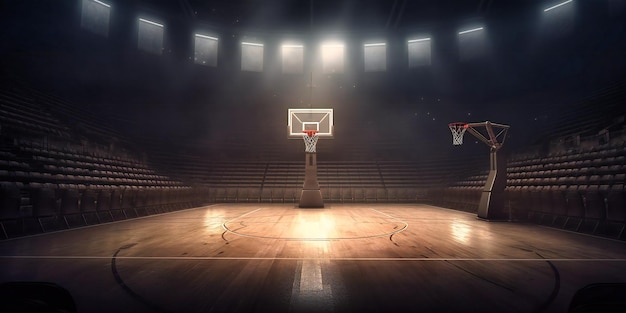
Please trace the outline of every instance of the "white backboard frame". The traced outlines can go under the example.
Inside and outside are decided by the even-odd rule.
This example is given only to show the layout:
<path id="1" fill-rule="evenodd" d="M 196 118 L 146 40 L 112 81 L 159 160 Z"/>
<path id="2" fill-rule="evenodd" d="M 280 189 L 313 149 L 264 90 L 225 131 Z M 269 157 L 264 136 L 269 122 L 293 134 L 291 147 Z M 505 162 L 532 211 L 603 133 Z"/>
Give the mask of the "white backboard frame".
<path id="1" fill-rule="evenodd" d="M 302 139 L 303 130 L 317 130 L 319 139 L 332 139 L 334 135 L 333 131 L 334 123 L 333 109 L 329 108 L 307 108 L 305 109 L 288 109 L 288 138 L 293 139 Z"/>

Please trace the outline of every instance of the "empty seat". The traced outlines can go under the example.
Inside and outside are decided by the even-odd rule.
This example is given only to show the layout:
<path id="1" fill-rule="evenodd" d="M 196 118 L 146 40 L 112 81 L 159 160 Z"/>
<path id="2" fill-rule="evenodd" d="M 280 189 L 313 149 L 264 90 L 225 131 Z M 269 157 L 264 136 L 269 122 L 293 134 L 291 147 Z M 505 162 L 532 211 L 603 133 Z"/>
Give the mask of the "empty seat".
<path id="1" fill-rule="evenodd" d="M 440 203 L 442 193 L 441 189 L 434 188 L 430 190 L 431 193 L 429 197 L 434 204 Z M 397 197 L 399 202 L 409 202 L 409 193 L 407 188 L 399 188 L 397 192 Z"/>
<path id="2" fill-rule="evenodd" d="M 86 223 L 83 218 L 81 214 L 79 203 L 80 203 L 80 194 L 78 189 L 72 188 L 65 189 L 61 189 L 61 193 L 60 212 L 65 222 L 68 227 L 73 227 L 84 226 Z"/>
<path id="3" fill-rule="evenodd" d="M 567 215 L 567 219 L 564 226 L 567 229 L 578 231 L 583 221 L 585 212 L 584 201 L 582 193 L 574 187 L 568 189 L 565 193 Z"/>
<path id="4" fill-rule="evenodd" d="M 80 200 L 80 210 L 83 216 L 83 218 L 87 224 L 96 224 L 100 222 L 96 209 L 97 203 L 98 191 L 93 189 L 84 189 L 82 193 Z"/>
<path id="5" fill-rule="evenodd" d="M 366 202 L 366 198 L 365 191 L 363 188 L 353 188 L 353 200 L 354 202 L 361 203 Z"/>
<path id="6" fill-rule="evenodd" d="M 387 191 L 387 201 L 390 202 L 398 202 L 398 197 L 397 188 L 388 188 Z"/>
<path id="7" fill-rule="evenodd" d="M 226 200 L 226 194 L 227 190 L 224 188 L 218 188 L 216 191 L 215 197 L 215 201 L 218 202 L 225 202 Z"/>
<path id="8" fill-rule="evenodd" d="M 272 202 L 280 203 L 284 202 L 284 189 L 282 188 L 274 187 L 276 188 L 272 188 Z"/>
<path id="9" fill-rule="evenodd" d="M 135 203 L 136 199 L 137 191 L 136 189 L 129 188 L 125 188 L 123 191 L 121 198 L 121 210 L 123 210 L 125 218 L 126 217 L 137 217 L 137 213 L 134 208 L 135 208 Z"/>
<path id="10" fill-rule="evenodd" d="M 284 202 L 289 203 L 293 203 L 299 201 L 301 192 L 301 188 L 285 188 L 283 192 L 284 192 L 284 197 L 283 195 Z"/>
<path id="11" fill-rule="evenodd" d="M 404 187 L 402 195 L 404 197 L 402 198 L 403 202 L 407 202 L 411 203 L 416 201 L 417 199 L 417 190 L 414 188 L 405 188 Z"/>
<path id="12" fill-rule="evenodd" d="M 118 220 L 124 219 L 127 217 L 126 216 L 122 208 L 123 189 L 119 188 L 116 188 L 111 190 L 111 204 L 110 208 L 113 219 Z"/>
<path id="13" fill-rule="evenodd" d="M 382 188 L 377 188 L 375 192 L 376 194 L 376 201 L 379 202 L 387 202 L 388 200 L 387 192 L 386 189 Z"/>
<path id="14" fill-rule="evenodd" d="M 330 201 L 333 202 L 342 202 L 341 196 L 341 192 L 342 192 L 341 188 L 332 188 L 330 191 Z"/>
<path id="15" fill-rule="evenodd" d="M 565 194 L 565 191 L 560 188 L 553 188 L 549 191 L 551 195 L 552 214 L 559 216 L 567 216 L 567 202 Z"/>
<path id="16" fill-rule="evenodd" d="M 135 191 L 135 200 L 133 204 L 133 208 L 137 216 L 143 216 L 148 215 L 148 199 L 149 195 L 148 190 L 143 189 L 139 189 Z"/>
<path id="17" fill-rule="evenodd" d="M 229 202 L 238 202 L 238 188 L 228 188 L 227 190 L 226 197 L 226 201 Z M 271 195 L 270 198 L 271 200 Z"/>
<path id="18" fill-rule="evenodd" d="M 600 222 L 601 221 L 605 220 L 606 214 L 605 197 L 604 190 L 599 188 L 590 186 L 585 190 L 583 194 L 584 198 L 585 214 L 585 219 L 584 226 L 582 230 L 588 232 L 595 232 Z"/>
<path id="19" fill-rule="evenodd" d="M 89 212 L 95 212 L 96 210 L 97 191 L 92 189 L 87 189 L 82 191 L 82 194 L 80 200 L 80 210 L 82 213 Z"/>
<path id="20" fill-rule="evenodd" d="M 264 188 L 261 190 L 261 194 L 260 201 L 263 202 L 272 202 L 272 188 Z"/>
<path id="21" fill-rule="evenodd" d="M 330 188 L 320 188 L 320 192 L 322 196 L 323 201 L 325 202 L 329 202 L 330 200 Z"/>
<path id="22" fill-rule="evenodd" d="M 19 217 L 19 211 L 21 200 L 20 190 L 17 184 L 9 182 L 0 182 L 0 225 L 2 229 L 2 233 L 1 235 L 7 238 L 19 232 L 19 228 L 17 224 L 17 220 Z"/>
<path id="23" fill-rule="evenodd" d="M 247 196 L 247 201 L 250 202 L 259 202 L 260 200 L 261 193 L 259 188 L 253 187 L 249 188 L 248 187 Z M 282 201 L 282 195 L 280 201 L 281 203 Z"/>
<path id="24" fill-rule="evenodd" d="M 606 196 L 607 214 L 607 220 L 612 221 L 623 223 L 626 223 L 626 207 L 625 196 L 623 188 L 623 185 L 614 185 L 609 191 Z"/>
<path id="25" fill-rule="evenodd" d="M 235 189 L 235 195 L 234 202 L 247 202 L 248 200 L 248 188 L 246 187 L 241 187 L 237 188 L 232 188 Z"/>
<path id="26" fill-rule="evenodd" d="M 103 189 L 98 192 L 96 204 L 96 210 L 98 218 L 101 222 L 108 222 L 113 220 L 113 217 L 111 213 L 112 205 L 112 194 L 110 190 Z"/>
<path id="27" fill-rule="evenodd" d="M 0 182 L 0 220 L 15 219 L 19 217 L 19 208 L 21 200 L 20 191 L 19 187 L 15 183 L 9 182 Z"/>

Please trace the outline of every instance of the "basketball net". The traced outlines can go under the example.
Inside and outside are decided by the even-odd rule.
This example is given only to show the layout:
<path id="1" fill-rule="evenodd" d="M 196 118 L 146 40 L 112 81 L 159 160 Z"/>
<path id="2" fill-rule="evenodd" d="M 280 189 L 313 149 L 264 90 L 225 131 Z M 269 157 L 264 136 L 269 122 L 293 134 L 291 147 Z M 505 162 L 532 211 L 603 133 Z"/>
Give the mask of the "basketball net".
<path id="1" fill-rule="evenodd" d="M 309 130 L 307 131 L 303 131 L 303 138 L 305 145 L 305 152 L 310 153 L 316 153 L 316 144 L 318 140 L 318 136 L 317 131 L 313 131 Z"/>
<path id="2" fill-rule="evenodd" d="M 450 122 L 449 127 L 452 133 L 453 139 L 453 145 L 462 145 L 463 143 L 463 136 L 468 127 L 467 124 L 463 123 L 451 123 Z"/>

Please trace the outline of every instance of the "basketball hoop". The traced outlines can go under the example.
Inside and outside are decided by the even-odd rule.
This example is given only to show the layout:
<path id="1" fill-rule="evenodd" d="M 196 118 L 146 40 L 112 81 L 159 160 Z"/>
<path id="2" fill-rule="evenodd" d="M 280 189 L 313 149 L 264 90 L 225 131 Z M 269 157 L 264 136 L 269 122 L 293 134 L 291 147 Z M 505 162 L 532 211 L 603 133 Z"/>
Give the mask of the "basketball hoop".
<path id="1" fill-rule="evenodd" d="M 468 127 L 468 123 L 463 123 L 457 122 L 455 123 L 451 123 L 450 122 L 449 127 L 452 133 L 453 145 L 462 145 L 463 143 L 463 136 Z"/>
<path id="2" fill-rule="evenodd" d="M 316 130 L 303 130 L 302 132 L 305 145 L 305 152 L 310 153 L 316 153 L 316 144 L 318 140 L 318 131 Z"/>

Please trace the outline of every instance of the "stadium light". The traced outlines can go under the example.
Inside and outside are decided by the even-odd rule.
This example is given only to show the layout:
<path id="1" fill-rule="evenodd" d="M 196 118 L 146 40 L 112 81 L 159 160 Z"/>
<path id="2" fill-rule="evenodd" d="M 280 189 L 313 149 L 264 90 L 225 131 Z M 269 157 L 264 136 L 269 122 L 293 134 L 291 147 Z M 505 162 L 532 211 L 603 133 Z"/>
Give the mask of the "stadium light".
<path id="1" fill-rule="evenodd" d="M 555 5 L 548 8 L 544 9 L 544 12 L 548 12 L 549 11 L 559 7 L 572 2 L 574 0 L 569 0 L 565 1 L 561 3 Z"/>
<path id="2" fill-rule="evenodd" d="M 387 67 L 387 59 L 386 42 L 373 42 L 371 43 L 363 44 L 364 66 L 364 72 L 379 72 L 386 71 Z"/>
<path id="3" fill-rule="evenodd" d="M 461 31 L 458 33 L 460 35 L 469 33 L 478 31 L 483 30 L 483 27 L 480 27 L 471 29 L 467 30 Z"/>
<path id="4" fill-rule="evenodd" d="M 408 40 L 408 43 L 421 42 L 425 41 L 429 41 L 432 39 L 430 38 L 426 37 L 428 38 L 422 38 L 418 39 Z"/>
<path id="5" fill-rule="evenodd" d="M 154 25 L 159 27 L 163 27 L 163 25 L 152 21 L 141 18 L 139 18 L 139 21 Z"/>
<path id="6" fill-rule="evenodd" d="M 282 69 L 283 73 L 299 73 L 303 72 L 303 68 L 304 62 L 303 57 L 304 49 L 304 45 L 295 43 L 284 43 L 281 47 Z"/>
<path id="7" fill-rule="evenodd" d="M 344 68 L 344 59 L 345 47 L 343 43 L 337 42 L 330 42 L 322 44 L 321 48 L 322 58 L 322 67 L 324 73 L 332 73 L 343 72 Z"/>
<path id="8" fill-rule="evenodd" d="M 218 39 L 218 38 L 205 35 L 197 34 L 195 34 L 196 37 L 208 39 L 217 41 Z"/>
<path id="9" fill-rule="evenodd" d="M 426 66 L 431 64 L 431 37 L 418 37 L 418 38 L 407 40 L 408 64 L 408 68 L 416 68 L 422 66 Z"/>
<path id="10" fill-rule="evenodd" d="M 251 72 L 262 72 L 264 63 L 264 44 L 255 42 L 243 41 L 241 43 L 241 70 Z"/>
<path id="11" fill-rule="evenodd" d="M 93 2 L 97 3 L 106 7 L 108 8 L 112 7 L 110 5 L 103 2 L 97 0 L 93 0 Z"/>
<path id="12" fill-rule="evenodd" d="M 380 46 L 384 46 L 387 44 L 385 43 L 372 43 L 368 44 L 364 44 L 364 47 L 369 47 Z"/>
<path id="13" fill-rule="evenodd" d="M 240 44 L 244 45 L 253 46 L 258 46 L 263 47 L 263 44 L 257 43 L 247 42 L 243 42 Z"/>
<path id="14" fill-rule="evenodd" d="M 204 65 L 216 67 L 217 66 L 218 44 L 219 40 L 217 37 L 195 33 L 194 52 L 194 63 Z"/>

